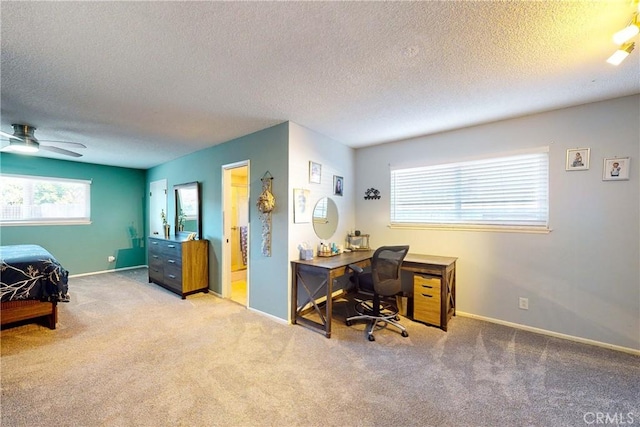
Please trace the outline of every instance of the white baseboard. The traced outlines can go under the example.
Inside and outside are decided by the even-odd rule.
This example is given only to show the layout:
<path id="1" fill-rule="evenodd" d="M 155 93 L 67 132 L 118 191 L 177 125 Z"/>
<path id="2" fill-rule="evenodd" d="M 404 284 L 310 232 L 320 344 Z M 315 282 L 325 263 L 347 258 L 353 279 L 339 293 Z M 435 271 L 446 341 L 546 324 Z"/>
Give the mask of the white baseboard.
<path id="1" fill-rule="evenodd" d="M 553 337 L 596 346 L 623 352 L 638 356 L 640 356 L 640 350 L 615 345 L 596 341 L 555 332 L 528 326 L 496 319 L 458 311 L 456 311 L 456 315 L 485 321 L 510 327 Z"/>
<path id="2" fill-rule="evenodd" d="M 93 272 L 77 274 L 69 275 L 69 278 L 86 276 L 98 274 L 112 273 L 113 272 L 129 270 L 143 268 L 148 268 L 148 266 L 146 265 L 141 265 L 137 266 L 127 267 L 122 268 Z"/>
<path id="3" fill-rule="evenodd" d="M 249 310 L 257 314 L 259 314 L 279 323 L 287 325 L 291 323 L 283 319 L 267 313 L 255 309 L 247 306 L 247 310 Z"/>

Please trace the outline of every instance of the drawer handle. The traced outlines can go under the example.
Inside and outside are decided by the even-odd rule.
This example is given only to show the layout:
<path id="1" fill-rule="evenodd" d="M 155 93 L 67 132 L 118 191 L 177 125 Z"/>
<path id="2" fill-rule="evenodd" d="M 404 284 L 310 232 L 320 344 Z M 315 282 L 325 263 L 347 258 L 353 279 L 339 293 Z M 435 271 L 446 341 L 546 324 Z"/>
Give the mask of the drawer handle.
<path id="1" fill-rule="evenodd" d="M 158 245 L 158 242 L 152 241 L 151 244 L 154 245 Z"/>
<path id="2" fill-rule="evenodd" d="M 168 263 L 175 263 L 175 260 L 170 259 L 166 261 L 168 261 Z"/>
<path id="3" fill-rule="evenodd" d="M 175 248 L 176 246 L 172 244 L 169 244 L 168 247 L 171 248 Z"/>
<path id="4" fill-rule="evenodd" d="M 423 288 L 426 288 L 433 289 L 433 287 L 428 285 L 422 285 Z"/>
<path id="5" fill-rule="evenodd" d="M 433 296 L 432 295 L 422 294 L 422 296 L 432 298 Z"/>
<path id="6" fill-rule="evenodd" d="M 174 275 L 169 275 L 169 278 L 174 279 L 177 277 Z"/>
<path id="7" fill-rule="evenodd" d="M 158 259 L 158 256 L 157 255 L 153 255 L 152 254 L 153 258 Z"/>

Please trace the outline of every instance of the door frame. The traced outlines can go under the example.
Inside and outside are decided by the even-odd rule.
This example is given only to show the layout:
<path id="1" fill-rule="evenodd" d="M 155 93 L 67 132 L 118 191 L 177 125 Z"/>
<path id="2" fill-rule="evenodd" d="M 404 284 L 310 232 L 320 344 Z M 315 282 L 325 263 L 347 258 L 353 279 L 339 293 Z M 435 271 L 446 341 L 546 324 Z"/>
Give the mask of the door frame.
<path id="1" fill-rule="evenodd" d="M 229 240 L 231 236 L 231 231 L 230 220 L 232 203 L 231 199 L 232 191 L 232 170 L 242 167 L 247 167 L 247 184 L 248 204 L 250 204 L 250 160 L 246 160 L 222 165 L 222 223 L 222 255 L 221 260 L 222 270 L 221 274 L 222 288 L 222 298 L 230 298 L 231 294 L 231 245 Z M 251 258 L 250 241 L 251 220 L 249 215 L 247 227 L 247 305 L 249 308 L 250 278 L 250 262 Z"/>

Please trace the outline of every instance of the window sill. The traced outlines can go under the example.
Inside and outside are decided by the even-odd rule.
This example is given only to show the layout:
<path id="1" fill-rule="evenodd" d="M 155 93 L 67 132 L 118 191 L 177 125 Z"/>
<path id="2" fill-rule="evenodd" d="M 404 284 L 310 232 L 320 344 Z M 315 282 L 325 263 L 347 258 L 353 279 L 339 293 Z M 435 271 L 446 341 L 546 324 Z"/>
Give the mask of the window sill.
<path id="1" fill-rule="evenodd" d="M 22 226 L 49 226 L 72 225 L 90 225 L 92 222 L 89 220 L 66 220 L 54 221 L 56 220 L 48 221 L 14 221 L 0 222 L 1 227 Z"/>

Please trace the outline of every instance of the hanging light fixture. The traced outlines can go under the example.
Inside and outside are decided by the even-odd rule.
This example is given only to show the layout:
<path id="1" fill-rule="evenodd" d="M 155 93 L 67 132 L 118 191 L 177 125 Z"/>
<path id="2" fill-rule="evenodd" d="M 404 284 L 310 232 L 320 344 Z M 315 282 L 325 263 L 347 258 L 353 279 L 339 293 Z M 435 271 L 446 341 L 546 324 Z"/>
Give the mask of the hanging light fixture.
<path id="1" fill-rule="evenodd" d="M 607 62 L 615 66 L 619 65 L 631 52 L 635 46 L 635 42 L 630 42 L 632 43 L 627 43 L 621 46 L 612 56 L 607 59 Z"/>
<path id="2" fill-rule="evenodd" d="M 638 13 L 635 13 L 629 25 L 623 29 L 619 31 L 613 35 L 613 39 L 614 43 L 618 45 L 622 45 L 640 33 L 640 22 L 638 17 Z"/>
<path id="3" fill-rule="evenodd" d="M 613 42 L 619 46 L 618 50 L 607 59 L 607 63 L 617 66 L 631 53 L 635 46 L 635 42 L 631 42 L 630 40 L 637 36 L 640 32 L 640 3 L 638 0 L 634 0 L 637 6 L 638 11 L 634 13 L 630 22 L 627 26 L 613 35 Z"/>

